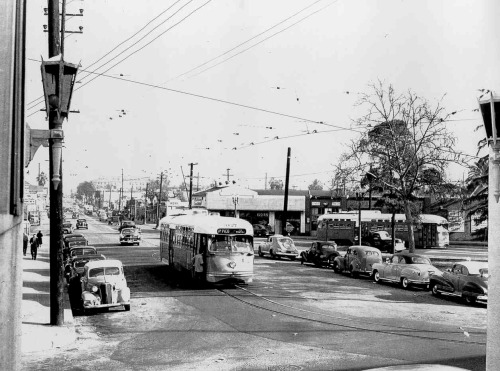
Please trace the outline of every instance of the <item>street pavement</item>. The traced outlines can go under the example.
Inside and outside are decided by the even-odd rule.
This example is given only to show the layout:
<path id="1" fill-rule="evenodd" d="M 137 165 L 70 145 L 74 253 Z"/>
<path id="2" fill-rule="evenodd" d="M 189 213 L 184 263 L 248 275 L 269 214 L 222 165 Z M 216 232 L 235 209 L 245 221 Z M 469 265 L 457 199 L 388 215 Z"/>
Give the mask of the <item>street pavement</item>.
<path id="1" fill-rule="evenodd" d="M 48 246 L 49 238 L 49 231 L 48 218 L 43 218 L 40 227 L 32 227 L 32 233 L 42 230 L 45 242 L 39 250 L 37 260 L 32 260 L 28 250 L 27 254 L 23 260 L 23 288 L 22 311 L 22 363 L 32 362 L 38 355 L 43 357 L 52 350 L 56 353 L 61 349 L 67 349 L 72 346 L 77 346 L 78 335 L 66 292 L 65 294 L 64 326 L 50 326 L 50 267 Z M 152 231 L 156 229 L 155 224 L 139 225 L 144 230 Z M 432 250 L 426 250 L 425 253 L 433 252 L 437 255 L 446 254 L 446 251 Z M 487 251 L 478 250 L 487 257 Z"/>

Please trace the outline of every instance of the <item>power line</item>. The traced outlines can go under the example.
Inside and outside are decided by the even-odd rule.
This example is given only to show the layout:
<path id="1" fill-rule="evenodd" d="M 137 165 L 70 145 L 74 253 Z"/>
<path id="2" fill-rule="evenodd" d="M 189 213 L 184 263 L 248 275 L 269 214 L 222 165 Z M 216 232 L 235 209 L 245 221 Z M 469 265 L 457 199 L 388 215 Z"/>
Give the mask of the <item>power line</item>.
<path id="1" fill-rule="evenodd" d="M 311 7 L 319 2 L 324 0 L 318 0 L 313 3 L 278 23 L 260 33 L 241 43 L 221 54 L 183 73 L 167 81 L 169 82 L 190 73 L 191 72 L 229 53 L 243 45 L 260 36 L 273 29 L 292 18 Z"/>
<path id="2" fill-rule="evenodd" d="M 296 25 L 306 19 L 317 13 L 334 4 L 339 1 L 337 0 L 333 2 L 306 16 L 300 19 L 296 22 L 285 28 L 279 31 L 278 31 L 271 35 L 241 51 L 227 58 L 216 64 L 206 68 L 195 74 L 189 77 L 194 77 L 200 75 L 200 74 L 218 66 L 223 63 L 239 55 L 260 44 L 281 33 Z"/>
<path id="3" fill-rule="evenodd" d="M 169 88 L 153 84 L 138 81 L 121 77 L 113 76 L 109 75 L 105 75 L 105 73 L 96 73 L 100 76 L 144 86 L 155 88 L 180 94 L 186 95 L 217 102 L 258 111 L 280 116 L 301 120 L 317 124 L 336 128 L 342 130 L 346 130 L 360 133 L 364 133 L 362 132 L 351 128 L 347 128 L 336 125 L 325 123 L 327 122 L 309 119 L 287 114 L 274 111 L 225 100 L 206 96 L 202 95 Z M 29 117 L 36 113 L 35 112 L 27 116 Z M 77 90 L 84 86 L 74 89 Z"/>
<path id="4" fill-rule="evenodd" d="M 95 69 L 93 72 L 95 72 L 99 69 L 110 63 L 124 53 L 136 45 L 143 40 L 155 30 L 171 19 L 194 0 L 191 0 L 182 6 L 175 12 L 169 17 L 151 30 L 143 36 L 137 41 L 136 41 L 131 45 L 122 51 L 111 59 Z M 188 17 L 193 13 L 206 4 L 201 6 L 184 18 L 179 22 L 162 33 L 145 45 L 143 47 L 147 46 L 175 26 L 180 23 Z M 124 59 L 121 60 L 118 64 L 122 62 L 129 57 L 137 52 L 143 48 L 141 48 L 135 51 Z M 80 80 L 81 81 L 91 75 L 91 73 L 89 73 Z M 114 68 L 117 64 L 116 64 L 110 68 Z M 143 27 L 143 29 L 148 26 L 147 25 Z M 140 32 L 139 30 L 136 34 Z M 106 73 L 109 69 L 105 71 Z"/>
<path id="5" fill-rule="evenodd" d="M 136 42 L 120 53 L 119 54 L 100 66 L 93 71 L 83 70 L 82 71 L 88 74 L 82 78 L 82 80 L 91 75 L 92 74 L 98 74 L 94 78 L 77 88 L 75 91 L 85 86 L 100 76 L 100 74 L 95 72 L 99 69 L 110 63 L 114 60 L 120 55 L 134 46 L 161 25 L 168 21 L 186 6 L 194 0 L 190 0 L 189 2 L 184 5 L 179 9 L 170 17 L 141 38 Z M 111 69 L 115 67 L 153 42 L 189 17 L 207 4 L 213 0 L 209 0 L 191 12 L 183 18 L 178 22 L 163 32 L 158 35 L 150 41 L 121 60 L 106 70 L 102 74 L 107 72 Z M 30 104 L 36 101 L 39 101 L 35 105 L 27 108 L 29 110 L 33 109 L 37 105 L 40 103 L 40 99 L 44 100 L 42 96 L 29 103 Z M 129 39 L 121 43 L 120 45 L 129 40 Z M 147 25 L 143 27 L 143 29 L 148 26 Z"/>

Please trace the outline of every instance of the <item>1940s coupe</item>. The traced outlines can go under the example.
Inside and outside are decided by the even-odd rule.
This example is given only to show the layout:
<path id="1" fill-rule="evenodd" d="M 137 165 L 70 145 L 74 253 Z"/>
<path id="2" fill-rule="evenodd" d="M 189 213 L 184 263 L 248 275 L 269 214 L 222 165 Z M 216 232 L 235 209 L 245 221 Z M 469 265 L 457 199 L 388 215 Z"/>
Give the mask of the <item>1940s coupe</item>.
<path id="1" fill-rule="evenodd" d="M 334 259 L 338 256 L 346 254 L 347 246 L 339 246 L 333 241 L 329 242 L 325 241 L 317 241 L 312 243 L 310 248 L 300 253 L 301 259 L 301 264 L 308 263 L 312 263 L 317 266 L 333 266 Z"/>
<path id="2" fill-rule="evenodd" d="M 433 295 L 438 296 L 442 293 L 455 296 L 462 297 L 467 304 L 472 304 L 478 301 L 487 302 L 488 296 L 488 267 L 487 262 L 471 261 L 462 261 L 454 264 L 452 268 L 442 273 L 442 275 L 433 275 L 430 280 L 430 287 Z"/>
<path id="3" fill-rule="evenodd" d="M 79 303 L 74 303 L 84 311 L 91 309 L 96 309 L 123 306 L 126 312 L 130 310 L 130 290 L 127 285 L 121 261 L 117 260 L 98 260 L 88 262 L 85 266 L 79 284 L 70 285 L 70 297 L 76 298 L 81 292 Z"/>
<path id="4" fill-rule="evenodd" d="M 430 278 L 432 275 L 441 273 L 439 269 L 432 265 L 431 261 L 426 256 L 410 253 L 399 253 L 395 254 L 384 263 L 375 263 L 372 268 L 373 272 L 372 276 L 375 282 L 386 281 L 400 283 L 403 288 L 407 289 L 410 285 L 428 287 Z"/>
<path id="5" fill-rule="evenodd" d="M 267 241 L 259 245 L 258 249 L 258 253 L 261 258 L 265 254 L 269 254 L 272 258 L 276 258 L 287 257 L 292 260 L 294 260 L 300 255 L 295 245 L 293 240 L 289 237 L 281 235 L 274 235 L 269 237 Z"/>
<path id="6" fill-rule="evenodd" d="M 372 268 L 374 264 L 382 262 L 382 255 L 380 250 L 376 248 L 368 246 L 359 245 L 357 246 L 350 246 L 345 255 L 335 257 L 333 264 L 333 268 L 336 273 L 349 272 L 351 276 L 356 277 L 360 274 L 372 275 Z"/>

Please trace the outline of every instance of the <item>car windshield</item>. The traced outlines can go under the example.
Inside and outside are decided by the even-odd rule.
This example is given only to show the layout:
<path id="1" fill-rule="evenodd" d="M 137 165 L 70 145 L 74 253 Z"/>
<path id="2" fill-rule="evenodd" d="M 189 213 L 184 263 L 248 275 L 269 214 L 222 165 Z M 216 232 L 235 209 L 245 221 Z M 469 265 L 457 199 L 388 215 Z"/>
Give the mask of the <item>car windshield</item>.
<path id="1" fill-rule="evenodd" d="M 336 247 L 335 245 L 325 244 L 327 245 L 322 245 L 320 248 L 321 251 L 323 252 L 332 251 L 336 251 Z"/>
<path id="2" fill-rule="evenodd" d="M 253 252 L 252 239 L 248 236 L 230 236 L 214 235 L 208 240 L 209 251 L 214 252 L 240 252 L 244 253 Z"/>
<path id="3" fill-rule="evenodd" d="M 489 276 L 488 269 L 489 268 L 481 268 L 483 269 L 479 269 L 480 275 L 482 277 L 488 278 L 487 277 Z"/>
<path id="4" fill-rule="evenodd" d="M 390 239 L 391 237 L 387 231 L 381 231 L 379 232 L 378 232 L 381 238 L 384 239 Z"/>
<path id="5" fill-rule="evenodd" d="M 279 238 L 278 241 L 279 243 L 288 248 L 291 248 L 295 246 L 293 240 L 289 238 Z"/>
<path id="6" fill-rule="evenodd" d="M 92 255 L 97 253 L 92 249 L 76 249 L 71 251 L 71 255 Z"/>
<path id="7" fill-rule="evenodd" d="M 128 233 L 132 234 L 136 231 L 135 230 L 134 228 L 124 228 L 122 231 L 123 234 Z"/>
<path id="8" fill-rule="evenodd" d="M 94 268 L 89 270 L 89 275 L 88 273 L 89 278 L 96 277 L 114 275 L 119 275 L 120 273 L 120 268 L 118 267 L 101 267 L 97 268 Z"/>
<path id="9" fill-rule="evenodd" d="M 431 263 L 429 259 L 424 257 L 411 257 L 411 263 L 414 264 L 426 264 L 431 265 Z"/>

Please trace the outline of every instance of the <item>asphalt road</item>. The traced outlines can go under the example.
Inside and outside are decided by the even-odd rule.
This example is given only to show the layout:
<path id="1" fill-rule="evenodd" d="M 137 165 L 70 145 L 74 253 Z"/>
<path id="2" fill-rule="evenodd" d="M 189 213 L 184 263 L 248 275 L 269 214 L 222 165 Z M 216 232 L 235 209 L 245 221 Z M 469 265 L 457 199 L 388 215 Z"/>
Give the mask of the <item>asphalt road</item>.
<path id="1" fill-rule="evenodd" d="M 455 298 L 435 298 L 428 292 L 420 289 L 404 290 L 392 284 L 375 284 L 368 278 L 355 279 L 334 273 L 331 269 L 319 268 L 290 261 L 255 257 L 255 280 L 251 285 L 229 287 L 217 286 L 197 287 L 187 280 L 169 271 L 168 266 L 158 260 L 159 235 L 157 231 L 144 229 L 142 246 L 119 246 L 117 229 L 89 218 L 89 230 L 81 232 L 107 257 L 122 260 L 132 296 L 132 308 L 129 313 L 119 309 L 74 318 L 80 340 L 70 349 L 61 349 L 40 354 L 24 365 L 24 369 L 125 370 L 232 370 L 237 369 L 260 370 L 353 370 L 400 364 L 429 363 L 457 366 L 472 370 L 485 369 L 486 306 L 467 306 Z M 445 256 L 457 258 L 452 252 Z"/>

